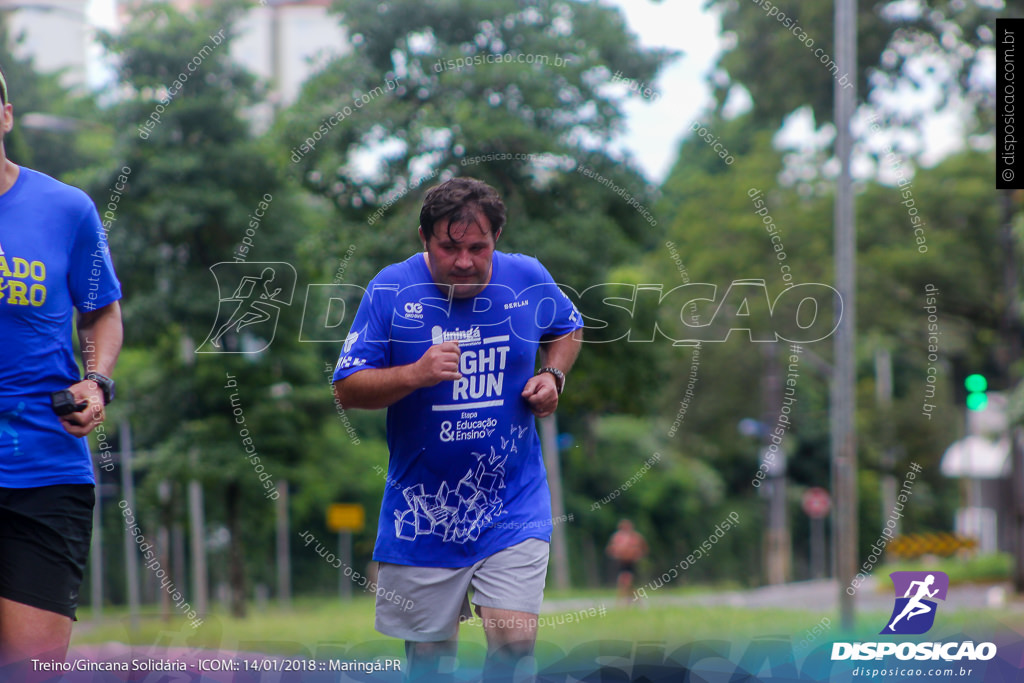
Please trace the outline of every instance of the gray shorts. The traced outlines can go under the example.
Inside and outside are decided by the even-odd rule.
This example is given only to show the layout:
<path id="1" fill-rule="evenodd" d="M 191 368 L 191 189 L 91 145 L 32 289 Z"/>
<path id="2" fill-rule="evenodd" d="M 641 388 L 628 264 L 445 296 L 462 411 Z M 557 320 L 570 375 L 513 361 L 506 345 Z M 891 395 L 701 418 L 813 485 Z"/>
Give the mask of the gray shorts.
<path id="1" fill-rule="evenodd" d="M 538 614 L 543 598 L 550 544 L 538 539 L 529 539 L 463 568 L 424 567 L 379 563 L 375 627 L 380 633 L 413 642 L 437 642 L 451 639 L 456 636 L 458 624 L 472 617 L 468 596 L 469 587 L 474 591 L 472 603 L 479 606 Z M 402 600 L 385 600 L 381 596 L 392 592 L 394 597 L 401 596 Z"/>

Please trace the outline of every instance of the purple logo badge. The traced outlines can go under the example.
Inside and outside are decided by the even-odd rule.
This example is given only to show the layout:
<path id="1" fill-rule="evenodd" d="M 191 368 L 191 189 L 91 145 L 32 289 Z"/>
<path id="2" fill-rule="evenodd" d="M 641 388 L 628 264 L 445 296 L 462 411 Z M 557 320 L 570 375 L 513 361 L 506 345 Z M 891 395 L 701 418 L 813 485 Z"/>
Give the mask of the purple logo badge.
<path id="1" fill-rule="evenodd" d="M 894 584 L 895 598 L 895 605 L 891 616 L 880 634 L 920 635 L 925 633 L 932 628 L 937 608 L 936 600 L 945 600 L 949 585 L 949 576 L 942 571 L 900 571 L 889 574 Z"/>

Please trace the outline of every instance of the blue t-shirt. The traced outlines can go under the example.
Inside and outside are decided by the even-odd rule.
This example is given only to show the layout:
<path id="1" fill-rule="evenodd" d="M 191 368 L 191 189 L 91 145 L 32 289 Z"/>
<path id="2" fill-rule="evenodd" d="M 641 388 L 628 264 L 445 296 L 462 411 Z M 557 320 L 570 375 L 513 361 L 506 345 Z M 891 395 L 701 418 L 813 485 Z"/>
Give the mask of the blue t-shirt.
<path id="1" fill-rule="evenodd" d="M 373 559 L 407 566 L 464 567 L 531 537 L 549 541 L 552 528 L 549 491 L 533 414 L 521 393 L 534 372 L 540 338 L 565 334 L 583 326 L 580 314 L 536 259 L 523 255 L 494 252 L 490 284 L 474 298 L 449 298 L 434 284 L 422 253 L 386 268 L 371 281 L 357 312 L 334 374 L 335 382 L 365 368 L 384 368 L 410 364 L 420 359 L 431 345 L 453 340 L 459 341 L 461 378 L 414 391 L 388 408 L 387 431 L 390 459 Z"/>
<path id="2" fill-rule="evenodd" d="M 120 287 L 112 266 L 106 240 L 95 206 L 85 193 L 23 166 L 13 187 L 0 196 L 0 488 L 24 488 L 63 484 L 95 483 L 86 439 L 67 434 L 51 407 L 50 394 L 81 380 L 72 345 L 73 307 L 85 312 L 99 309 L 121 298 Z"/>

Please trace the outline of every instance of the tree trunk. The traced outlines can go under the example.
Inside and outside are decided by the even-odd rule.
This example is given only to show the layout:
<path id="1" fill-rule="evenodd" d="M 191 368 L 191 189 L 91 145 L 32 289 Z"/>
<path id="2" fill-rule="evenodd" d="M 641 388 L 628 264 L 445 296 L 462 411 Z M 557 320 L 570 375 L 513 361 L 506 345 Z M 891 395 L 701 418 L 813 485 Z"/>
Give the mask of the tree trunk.
<path id="1" fill-rule="evenodd" d="M 245 619 L 247 610 L 246 600 L 247 588 L 244 556 L 240 525 L 240 503 L 241 493 L 238 481 L 232 481 L 227 486 L 225 492 L 228 523 L 230 535 L 229 560 L 230 603 L 232 616 Z"/>

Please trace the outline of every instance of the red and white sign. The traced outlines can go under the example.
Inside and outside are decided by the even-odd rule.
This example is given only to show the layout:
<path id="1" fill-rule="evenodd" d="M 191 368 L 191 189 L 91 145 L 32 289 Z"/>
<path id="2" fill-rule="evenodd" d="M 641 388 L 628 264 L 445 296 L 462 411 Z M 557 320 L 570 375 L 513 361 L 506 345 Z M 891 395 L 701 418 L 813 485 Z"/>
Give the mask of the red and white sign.
<path id="1" fill-rule="evenodd" d="M 812 487 L 805 492 L 802 498 L 802 506 L 805 513 L 812 518 L 823 518 L 827 516 L 830 510 L 831 504 L 831 499 L 827 490 L 820 487 Z"/>

